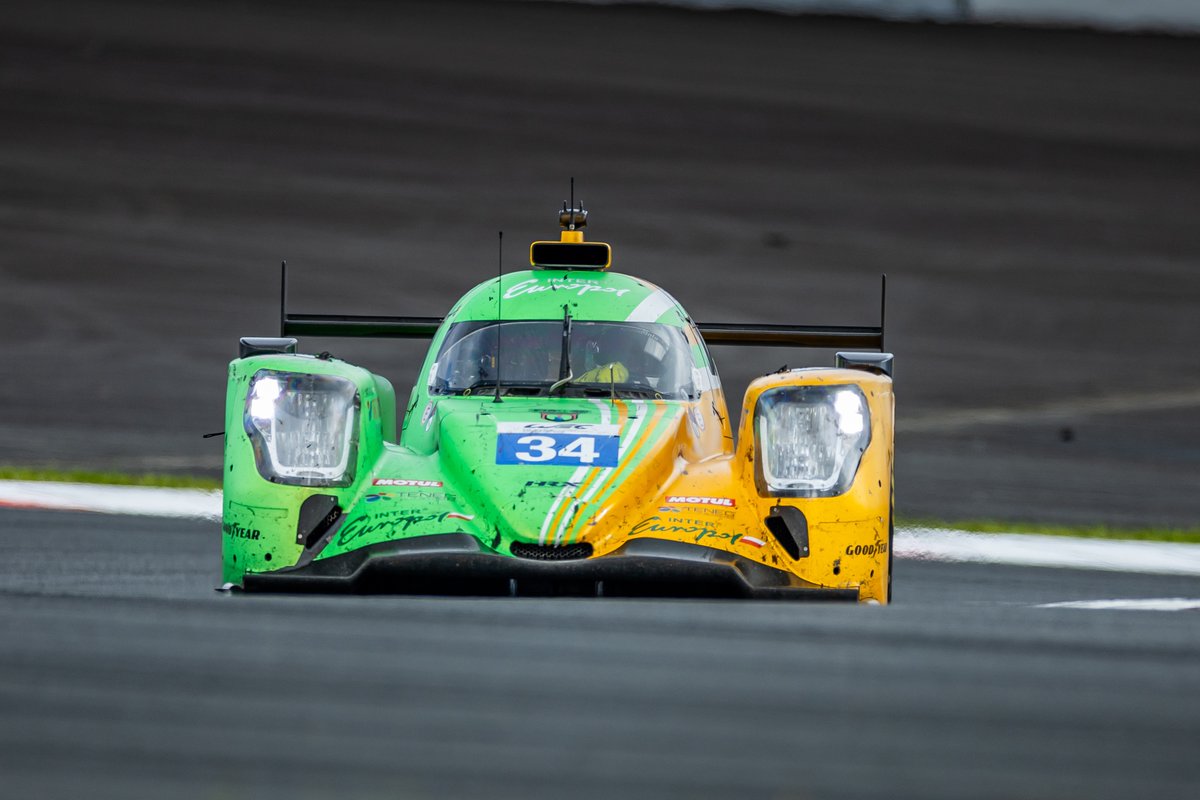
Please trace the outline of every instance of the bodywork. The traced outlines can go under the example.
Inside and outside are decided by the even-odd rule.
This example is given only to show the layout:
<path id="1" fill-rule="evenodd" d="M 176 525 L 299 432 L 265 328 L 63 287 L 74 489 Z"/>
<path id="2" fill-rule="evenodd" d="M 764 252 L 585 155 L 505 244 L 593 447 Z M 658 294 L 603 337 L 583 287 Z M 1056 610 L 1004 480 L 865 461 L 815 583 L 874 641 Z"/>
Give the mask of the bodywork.
<path id="1" fill-rule="evenodd" d="M 741 405 L 736 440 L 715 364 L 700 330 L 670 294 L 642 279 L 603 270 L 536 269 L 513 272 L 479 284 L 456 303 L 437 327 L 424 366 L 406 401 L 398 431 L 396 395 L 387 379 L 336 359 L 282 352 L 253 353 L 230 363 L 227 395 L 223 536 L 223 580 L 247 590 L 336 591 L 503 595 L 537 594 L 710 596 L 887 601 L 890 593 L 894 398 L 885 369 L 813 368 L 772 373 L 752 382 Z M 683 393 L 574 387 L 555 390 L 506 386 L 502 368 L 498 383 L 447 390 L 437 358 L 467 322 L 486 328 L 497 321 L 563 324 L 564 336 L 582 336 L 590 322 L 669 327 L 687 371 Z M 862 425 L 869 431 L 846 489 L 824 497 L 774 490 L 764 471 L 765 400 L 806 393 L 851 392 L 862 401 Z M 352 387 L 354 397 L 337 423 L 347 425 L 344 475 L 291 480 L 272 474 L 253 410 L 264 403 L 264 375 L 273 395 L 294 384 Z M 505 353 L 501 337 L 495 362 L 503 367 L 521 353 Z"/>

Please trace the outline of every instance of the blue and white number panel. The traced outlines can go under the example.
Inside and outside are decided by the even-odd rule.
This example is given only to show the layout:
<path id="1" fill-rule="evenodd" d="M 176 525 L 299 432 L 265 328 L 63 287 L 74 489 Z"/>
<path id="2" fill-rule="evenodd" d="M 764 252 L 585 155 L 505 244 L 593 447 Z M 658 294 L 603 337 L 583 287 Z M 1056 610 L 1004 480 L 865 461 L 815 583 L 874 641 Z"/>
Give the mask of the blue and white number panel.
<path id="1" fill-rule="evenodd" d="M 520 465 L 613 467 L 617 465 L 619 446 L 619 427 L 615 425 L 543 422 L 517 423 L 497 423 L 497 448 L 496 463 L 502 465 Z"/>

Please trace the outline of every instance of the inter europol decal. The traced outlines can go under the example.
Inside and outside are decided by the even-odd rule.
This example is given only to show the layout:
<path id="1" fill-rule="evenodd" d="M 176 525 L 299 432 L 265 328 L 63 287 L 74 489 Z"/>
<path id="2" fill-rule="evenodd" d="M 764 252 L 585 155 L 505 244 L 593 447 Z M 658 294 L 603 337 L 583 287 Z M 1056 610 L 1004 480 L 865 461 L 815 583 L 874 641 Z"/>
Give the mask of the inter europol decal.
<path id="1" fill-rule="evenodd" d="M 403 512 L 384 515 L 372 515 L 353 519 L 340 530 L 337 543 L 338 547 L 344 547 L 356 540 L 381 531 L 392 533 L 404 533 L 414 526 L 445 521 L 453 512 L 428 513 L 423 514 Z"/>
<path id="2" fill-rule="evenodd" d="M 863 545 L 848 545 L 845 551 L 845 555 L 852 556 L 864 555 L 867 556 L 872 556 L 888 552 L 888 545 L 884 542 L 875 542 L 875 543 Z"/>
<path id="3" fill-rule="evenodd" d="M 732 508 L 736 506 L 736 502 L 733 498 L 701 496 L 693 496 L 673 495 L 666 498 L 666 503 L 678 505 L 697 505 L 720 506 Z"/>
<path id="4" fill-rule="evenodd" d="M 670 520 L 655 516 L 641 521 L 630 530 L 630 535 L 635 535 L 649 533 L 670 533 L 681 535 L 692 536 L 695 543 L 700 543 L 704 540 L 722 540 L 734 544 L 745 537 L 742 533 L 736 533 L 720 531 L 704 520 Z"/>
<path id="5" fill-rule="evenodd" d="M 510 299 L 527 294 L 534 294 L 549 291 L 558 291 L 575 292 L 580 297 L 592 292 L 613 294 L 619 298 L 630 291 L 629 289 L 618 289 L 614 287 L 601 285 L 597 282 L 584 279 L 573 279 L 569 280 L 553 279 L 545 283 L 536 278 L 516 283 L 505 291 L 504 299 Z"/>
<path id="6" fill-rule="evenodd" d="M 371 483 L 376 486 L 407 487 L 440 488 L 444 485 L 441 481 L 423 480 L 400 479 L 378 478 Z"/>

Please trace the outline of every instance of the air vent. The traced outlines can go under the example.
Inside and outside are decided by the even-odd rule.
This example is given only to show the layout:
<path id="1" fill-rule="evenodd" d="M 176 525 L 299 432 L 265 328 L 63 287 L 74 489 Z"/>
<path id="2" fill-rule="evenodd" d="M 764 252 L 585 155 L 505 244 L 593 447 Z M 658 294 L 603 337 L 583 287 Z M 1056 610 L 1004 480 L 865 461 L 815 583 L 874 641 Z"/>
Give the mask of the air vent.
<path id="1" fill-rule="evenodd" d="M 578 560 L 590 557 L 594 550 L 590 543 L 577 543 L 563 546 L 541 545 L 517 542 L 512 544 L 510 549 L 513 555 L 521 558 L 544 561 Z"/>

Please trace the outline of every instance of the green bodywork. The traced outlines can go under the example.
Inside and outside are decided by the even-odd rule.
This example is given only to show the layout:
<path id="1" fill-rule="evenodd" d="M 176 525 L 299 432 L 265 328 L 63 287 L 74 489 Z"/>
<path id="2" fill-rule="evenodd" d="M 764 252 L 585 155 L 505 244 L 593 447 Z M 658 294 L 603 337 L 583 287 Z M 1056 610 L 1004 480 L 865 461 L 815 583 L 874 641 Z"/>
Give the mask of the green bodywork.
<path id="1" fill-rule="evenodd" d="M 568 465 L 497 465 L 497 423 L 568 419 L 583 423 L 616 422 L 610 399 L 554 396 L 507 397 L 497 404 L 490 389 L 483 395 L 431 395 L 428 386 L 441 345 L 452 323 L 481 320 L 562 320 L 565 304 L 574 320 L 655 322 L 683 329 L 691 346 L 691 365 L 718 385 L 705 348 L 683 309 L 657 286 L 616 272 L 518 271 L 483 283 L 471 290 L 451 309 L 435 335 L 420 375 L 407 400 L 398 437 L 396 396 L 388 380 L 345 362 L 303 355 L 271 354 L 238 359 L 230 364 L 226 407 L 223 527 L 223 580 L 238 585 L 247 571 L 271 571 L 294 566 L 304 553 L 304 531 L 298 531 L 301 504 L 312 495 L 333 496 L 341 514 L 317 560 L 381 542 L 440 533 L 469 533 L 489 551 L 508 556 L 512 542 L 539 542 L 550 507 L 579 468 Z M 259 370 L 328 375 L 350 380 L 357 390 L 356 440 L 349 486 L 289 486 L 267 480 L 260 473 L 244 421 L 249 387 Z M 637 469 L 643 450 L 624 451 L 633 430 L 642 438 L 672 435 L 688 411 L 688 401 L 658 401 L 663 413 L 633 418 L 620 431 L 621 455 L 611 486 L 590 501 L 598 505 L 620 486 L 623 475 Z M 578 537 L 578 527 L 567 526 L 562 543 Z"/>

